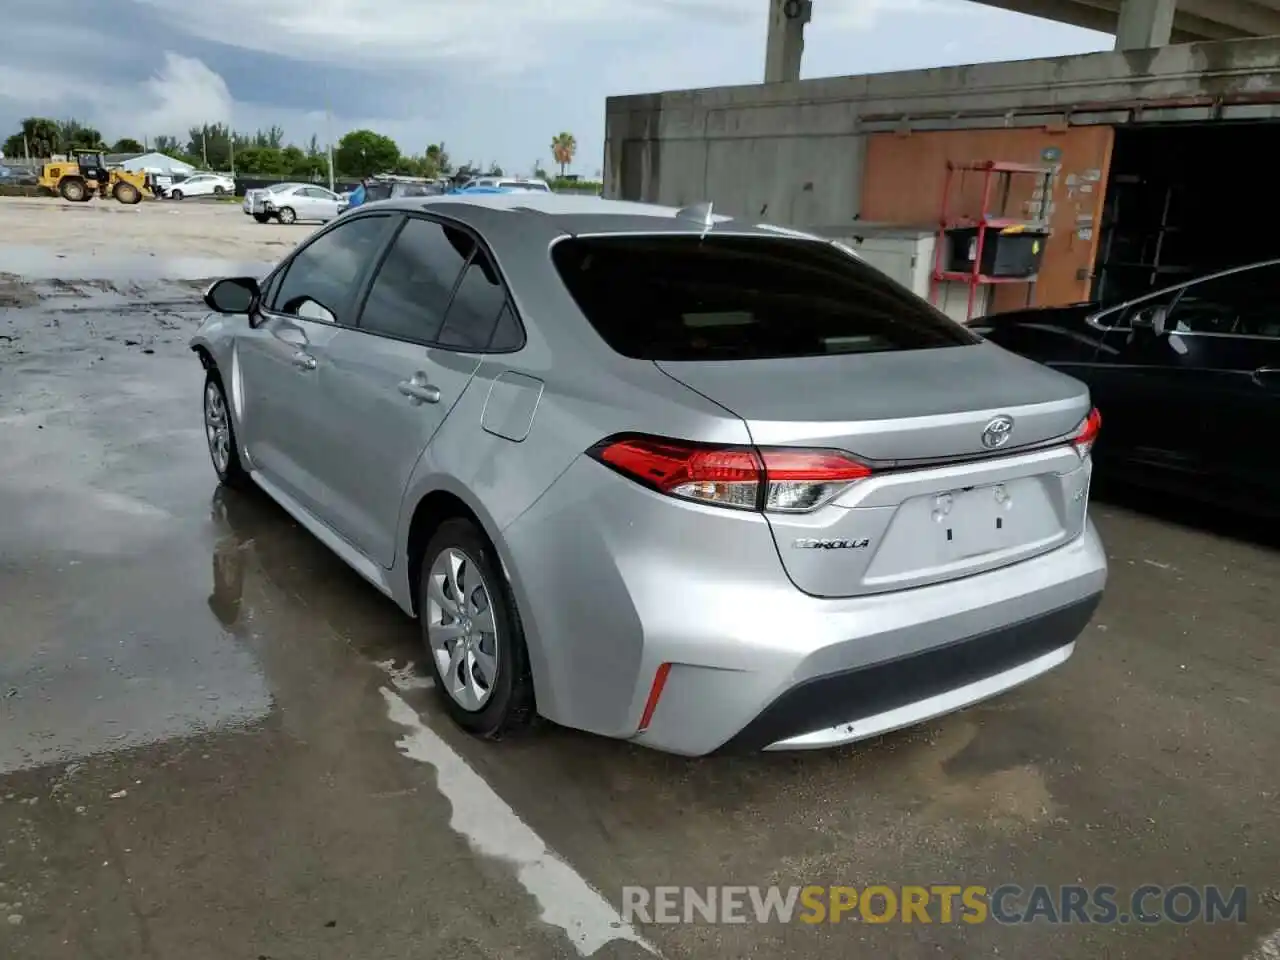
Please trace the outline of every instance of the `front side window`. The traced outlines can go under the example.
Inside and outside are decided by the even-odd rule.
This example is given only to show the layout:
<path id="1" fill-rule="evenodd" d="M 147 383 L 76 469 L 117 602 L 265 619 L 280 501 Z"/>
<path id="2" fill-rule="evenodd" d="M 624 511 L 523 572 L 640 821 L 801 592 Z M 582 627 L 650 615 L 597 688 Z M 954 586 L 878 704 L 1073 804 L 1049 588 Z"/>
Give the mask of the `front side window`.
<path id="1" fill-rule="evenodd" d="M 357 285 L 381 247 L 391 218 L 387 216 L 370 216 L 340 221 L 338 226 L 322 234 L 295 255 L 286 270 L 269 308 L 277 312 L 312 319 L 330 319 L 315 311 L 317 305 L 337 323 L 350 325 L 353 321 L 352 304 Z"/>
<path id="2" fill-rule="evenodd" d="M 430 220 L 409 218 L 393 244 L 374 281 L 360 317 L 360 328 L 372 333 L 424 343 L 435 342 L 444 324 L 446 311 L 458 277 L 474 246 L 470 236 L 463 232 Z"/>
<path id="3" fill-rule="evenodd" d="M 617 353 L 636 359 L 676 361 L 765 359 L 899 351 L 980 344 L 979 337 L 864 262 L 820 241 L 789 237 L 632 235 L 617 237 L 578 237 L 561 241 L 553 247 L 552 259 L 564 283 L 593 328 Z"/>
<path id="4" fill-rule="evenodd" d="M 1275 323 L 1277 318 L 1277 297 L 1280 293 L 1280 265 L 1271 264 L 1238 271 L 1191 284 L 1185 288 L 1169 313 L 1167 328 L 1170 333 L 1247 334 Z"/>

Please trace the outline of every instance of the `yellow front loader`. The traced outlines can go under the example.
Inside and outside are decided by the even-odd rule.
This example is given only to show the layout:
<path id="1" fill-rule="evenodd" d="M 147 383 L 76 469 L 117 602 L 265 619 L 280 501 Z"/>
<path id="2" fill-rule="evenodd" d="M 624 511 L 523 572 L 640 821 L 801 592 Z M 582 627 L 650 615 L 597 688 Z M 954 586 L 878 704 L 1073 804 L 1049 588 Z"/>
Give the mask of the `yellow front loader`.
<path id="1" fill-rule="evenodd" d="M 85 202 L 96 196 L 104 199 L 111 197 L 124 204 L 136 204 L 153 192 L 145 174 L 131 172 L 118 168 L 108 168 L 103 154 L 95 151 L 73 151 L 71 160 L 46 163 L 41 169 L 38 186 L 71 202 Z"/>

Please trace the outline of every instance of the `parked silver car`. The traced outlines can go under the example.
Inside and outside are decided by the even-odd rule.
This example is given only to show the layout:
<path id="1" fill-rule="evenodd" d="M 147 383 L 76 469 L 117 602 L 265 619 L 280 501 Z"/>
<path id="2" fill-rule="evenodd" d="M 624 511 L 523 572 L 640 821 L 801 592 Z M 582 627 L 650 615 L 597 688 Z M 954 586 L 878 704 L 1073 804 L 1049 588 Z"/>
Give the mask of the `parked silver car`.
<path id="1" fill-rule="evenodd" d="M 989 344 L 845 251 L 823 240 L 687 210 L 527 192 L 394 200 L 356 208 L 305 242 L 264 279 L 222 279 L 205 294 L 213 311 L 191 342 L 205 369 L 204 418 L 213 465 L 224 484 L 259 487 L 420 624 L 439 692 L 454 719 L 472 733 L 496 737 L 540 714 L 561 724 L 678 753 L 823 747 L 867 738 L 963 707 L 1018 685 L 1068 660 L 1105 587 L 1106 558 L 1087 511 L 1097 416 L 1081 383 Z"/>
<path id="2" fill-rule="evenodd" d="M 263 188 L 247 190 L 242 205 L 243 212 L 254 217 L 258 222 L 265 223 L 273 219 L 285 224 L 301 221 L 318 221 L 325 222 L 335 219 L 343 209 L 340 195 L 318 185 L 301 183 L 282 183 Z"/>

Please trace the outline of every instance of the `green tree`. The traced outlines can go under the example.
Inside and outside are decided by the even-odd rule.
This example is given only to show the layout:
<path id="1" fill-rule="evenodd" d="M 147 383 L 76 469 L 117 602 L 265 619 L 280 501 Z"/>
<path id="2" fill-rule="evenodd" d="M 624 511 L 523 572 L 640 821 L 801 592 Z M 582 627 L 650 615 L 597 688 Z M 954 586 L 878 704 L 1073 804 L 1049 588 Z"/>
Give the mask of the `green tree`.
<path id="1" fill-rule="evenodd" d="M 555 161 L 560 166 L 560 175 L 564 176 L 568 168 L 572 163 L 577 150 L 576 140 L 570 132 L 561 132 L 552 139 L 551 148 Z"/>
<path id="2" fill-rule="evenodd" d="M 135 153 L 139 154 L 143 152 L 144 148 L 139 142 L 131 138 L 126 137 L 118 140 L 111 146 L 111 152 L 116 153 Z"/>
<path id="3" fill-rule="evenodd" d="M 313 133 L 310 139 L 306 151 L 307 157 L 318 157 L 323 153 L 318 142 L 318 137 Z"/>
<path id="4" fill-rule="evenodd" d="M 340 141 L 335 152 L 335 164 L 338 170 L 347 175 L 365 177 L 393 170 L 400 158 L 400 150 L 394 140 L 367 129 L 348 132 Z"/>
<path id="5" fill-rule="evenodd" d="M 226 124 L 220 123 L 206 124 L 190 128 L 185 151 L 188 155 L 201 158 L 200 165 L 216 170 L 224 170 L 229 168 L 233 133 Z"/>
<path id="6" fill-rule="evenodd" d="M 491 164 L 487 173 L 488 176 L 499 177 L 505 176 L 505 174 L 502 167 L 495 162 Z"/>
<path id="7" fill-rule="evenodd" d="M 67 152 L 78 149 L 89 150 L 105 150 L 106 146 L 99 131 L 95 128 L 85 125 L 74 119 L 69 119 L 57 122 L 60 152 Z"/>
<path id="8" fill-rule="evenodd" d="M 20 131 L 7 139 L 3 145 L 4 156 L 12 158 L 25 157 L 29 152 L 30 158 L 47 158 L 60 151 L 60 138 L 57 122 L 49 118 L 31 117 L 21 120 Z"/>
<path id="9" fill-rule="evenodd" d="M 154 137 L 153 144 L 153 149 L 157 152 L 163 153 L 176 158 L 178 155 L 186 152 L 177 137 L 165 135 Z"/>
<path id="10" fill-rule="evenodd" d="M 449 175 L 453 170 L 452 163 L 443 143 L 429 145 L 426 150 L 426 159 L 432 163 L 435 171 L 431 176 Z"/>

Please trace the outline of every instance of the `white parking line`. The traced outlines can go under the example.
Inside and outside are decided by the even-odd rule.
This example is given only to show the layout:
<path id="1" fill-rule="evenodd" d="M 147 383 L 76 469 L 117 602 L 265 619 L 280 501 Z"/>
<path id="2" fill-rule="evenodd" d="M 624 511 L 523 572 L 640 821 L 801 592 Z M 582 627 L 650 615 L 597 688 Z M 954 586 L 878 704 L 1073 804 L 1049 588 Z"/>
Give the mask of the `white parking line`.
<path id="1" fill-rule="evenodd" d="M 630 941 L 657 957 L 659 952 L 623 920 L 611 904 L 558 856 L 545 843 L 452 748 L 424 724 L 416 711 L 396 692 L 385 686 L 381 691 L 387 703 L 389 719 L 409 732 L 396 743 L 403 755 L 436 768 L 438 789 L 452 805 L 450 827 L 467 839 L 473 850 L 485 856 L 514 864 L 519 882 L 540 904 L 542 921 L 563 929 L 580 955 L 590 957 L 611 941 Z"/>

